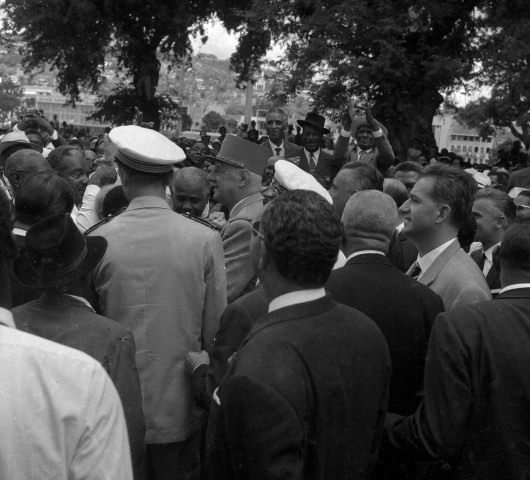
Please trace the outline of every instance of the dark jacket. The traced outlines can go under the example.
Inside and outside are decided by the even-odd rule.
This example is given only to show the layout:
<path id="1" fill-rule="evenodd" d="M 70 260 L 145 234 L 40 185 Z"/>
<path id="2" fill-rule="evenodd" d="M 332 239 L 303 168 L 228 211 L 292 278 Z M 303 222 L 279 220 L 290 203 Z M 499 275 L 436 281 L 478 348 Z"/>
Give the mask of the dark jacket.
<path id="1" fill-rule="evenodd" d="M 122 402 L 127 425 L 135 480 L 145 479 L 145 448 L 144 443 L 145 427 L 140 386 L 135 359 L 135 342 L 132 334 L 126 331 L 116 322 L 96 314 L 78 299 L 63 294 L 49 295 L 43 294 L 40 298 L 13 309 L 12 313 L 18 329 L 84 352 L 100 362 L 113 382 Z"/>
<path id="2" fill-rule="evenodd" d="M 433 328 L 428 351 L 425 375 L 425 398 L 415 414 L 408 417 L 388 416 L 386 427 L 392 443 L 403 450 L 428 453 L 437 458 L 451 463 L 451 469 L 446 471 L 446 478 L 475 480 L 484 479 L 521 480 L 527 477 L 530 470 L 530 378 L 529 374 L 530 356 L 530 289 L 519 289 L 501 293 L 496 299 L 454 309 L 439 316 Z"/>
<path id="3" fill-rule="evenodd" d="M 406 273 L 414 262 L 417 260 L 418 255 L 418 251 L 417 249 L 410 239 L 401 232 L 395 230 L 390 244 L 387 256 L 391 263 L 402 272 Z"/>
<path id="4" fill-rule="evenodd" d="M 501 288 L 500 279 L 500 260 L 499 251 L 497 250 L 493 256 L 493 262 L 491 267 L 486 277 L 486 281 L 490 289 L 493 298 L 496 297 Z M 470 255 L 471 257 L 479 266 L 481 261 L 482 253 L 482 249 L 473 251 Z"/>
<path id="5" fill-rule="evenodd" d="M 211 478 L 260 480 L 289 479 L 367 479 L 377 455 L 382 417 L 386 409 L 390 363 L 385 341 L 376 325 L 360 312 L 336 303 L 328 295 L 322 299 L 283 308 L 262 317 L 254 326 L 240 348 L 217 392 L 217 402 L 213 403 L 210 417 L 208 450 L 210 454 Z"/>
<path id="6" fill-rule="evenodd" d="M 318 160 L 315 171 L 313 173 L 314 176 L 323 179 L 323 183 L 326 188 L 330 188 L 332 184 L 333 179 L 340 169 L 342 165 L 342 161 L 335 161 L 332 155 L 321 150 L 320 149 Z M 310 172 L 309 158 L 307 157 L 303 148 L 301 150 L 299 168 L 307 172 Z"/>

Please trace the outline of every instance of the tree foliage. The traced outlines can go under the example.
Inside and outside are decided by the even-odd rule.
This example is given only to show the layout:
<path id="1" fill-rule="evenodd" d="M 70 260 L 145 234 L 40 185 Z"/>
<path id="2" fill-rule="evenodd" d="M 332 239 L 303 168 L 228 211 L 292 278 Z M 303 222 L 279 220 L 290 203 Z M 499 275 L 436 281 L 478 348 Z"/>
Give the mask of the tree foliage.
<path id="1" fill-rule="evenodd" d="M 0 84 L 0 122 L 4 122 L 8 120 L 11 112 L 21 105 L 22 97 L 24 92 L 22 87 L 14 83 L 9 79 L 3 78 Z"/>
<path id="2" fill-rule="evenodd" d="M 225 121 L 223 117 L 218 113 L 214 111 L 211 111 L 204 115 L 202 122 L 202 128 L 210 132 L 217 132 L 220 126 L 225 125 Z"/>

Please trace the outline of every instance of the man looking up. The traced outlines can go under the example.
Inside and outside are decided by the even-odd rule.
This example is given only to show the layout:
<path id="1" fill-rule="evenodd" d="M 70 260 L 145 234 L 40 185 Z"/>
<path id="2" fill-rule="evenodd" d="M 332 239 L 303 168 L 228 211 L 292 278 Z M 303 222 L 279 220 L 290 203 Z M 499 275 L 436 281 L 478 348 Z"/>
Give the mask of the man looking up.
<path id="1" fill-rule="evenodd" d="M 340 222 L 329 203 L 313 191 L 294 190 L 283 194 L 266 206 L 260 224 L 253 224 L 252 257 L 269 301 L 268 314 L 257 321 L 245 339 L 213 398 L 208 437 L 215 439 L 210 452 L 212 478 L 266 479 L 273 480 L 282 478 L 363 479 L 369 478 L 377 453 L 387 396 L 390 365 L 386 343 L 376 325 L 362 313 L 337 303 L 323 290 L 337 256 L 342 236 Z"/>
<path id="2" fill-rule="evenodd" d="M 477 188 L 476 183 L 470 175 L 463 170 L 439 164 L 426 167 L 410 193 L 410 198 L 401 206 L 400 211 L 404 219 L 403 234 L 410 238 L 418 250 L 418 258 L 407 273 L 421 283 L 428 286 L 442 297 L 446 311 L 456 306 L 474 303 L 492 298 L 484 277 L 475 263 L 461 248 L 457 239 L 458 231 L 465 223 L 471 212 L 472 199 Z"/>
<path id="3" fill-rule="evenodd" d="M 283 109 L 275 107 L 271 109 L 267 112 L 265 126 L 268 137 L 268 141 L 263 146 L 269 149 L 272 155 L 278 155 L 286 158 L 297 157 L 301 155 L 301 149 L 296 145 L 284 140 L 285 132 L 288 122 L 288 117 Z"/>
<path id="4" fill-rule="evenodd" d="M 500 292 L 500 278 L 499 251 L 502 240 L 509 226 L 515 221 L 516 213 L 516 207 L 514 202 L 508 194 L 492 188 L 485 188 L 477 191 L 472 208 L 476 223 L 475 241 L 482 243 L 480 249 L 471 252 L 470 256 L 477 264 L 483 273 L 494 297 Z"/>
<path id="5" fill-rule="evenodd" d="M 260 192 L 261 188 L 261 177 L 271 153 L 267 149 L 230 134 L 225 139 L 217 156 L 210 158 L 215 162 L 215 166 L 208 178 L 213 189 L 213 199 L 227 207 L 230 211 L 229 220 L 220 232 L 223 245 L 227 282 L 228 304 L 245 293 L 253 289 L 256 282 L 255 274 L 251 264 L 249 247 L 252 221 L 263 207 L 263 197 Z"/>

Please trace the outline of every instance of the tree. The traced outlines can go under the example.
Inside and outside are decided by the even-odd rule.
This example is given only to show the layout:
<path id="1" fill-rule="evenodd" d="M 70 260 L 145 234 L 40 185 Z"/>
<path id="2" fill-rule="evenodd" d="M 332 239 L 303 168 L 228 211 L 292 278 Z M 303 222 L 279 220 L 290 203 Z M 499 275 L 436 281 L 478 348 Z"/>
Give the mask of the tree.
<path id="1" fill-rule="evenodd" d="M 21 86 L 14 83 L 9 79 L 3 78 L 5 79 L 1 79 L 0 88 L 0 122 L 3 123 L 10 119 L 11 114 L 16 108 L 20 106 L 23 94 L 23 89 Z"/>
<path id="2" fill-rule="evenodd" d="M 425 143 L 433 143 L 432 119 L 443 100 L 442 94 L 461 86 L 475 75 L 476 58 L 480 58 L 480 50 L 487 37 L 480 34 L 487 30 L 493 37 L 497 34 L 486 21 L 492 17 L 495 4 L 507 4 L 511 2 L 496 0 L 368 0 L 318 0 L 310 2 L 306 0 L 237 0 L 229 2 L 237 9 L 220 16 L 228 27 L 244 24 L 238 50 L 232 57 L 232 65 L 240 74 L 240 81 L 246 79 L 263 56 L 272 41 L 283 41 L 286 47 L 285 54 L 277 64 L 286 74 L 285 91 L 289 95 L 308 87 L 315 107 L 322 111 L 328 110 L 338 119 L 350 97 L 356 98 L 360 106 L 372 103 L 375 116 L 388 127 L 391 141 L 397 153 L 404 153 L 414 137 L 418 137 Z M 522 8 L 524 0 L 514 0 Z"/>
<path id="3" fill-rule="evenodd" d="M 225 121 L 222 116 L 218 113 L 214 111 L 211 111 L 204 115 L 202 122 L 203 128 L 209 132 L 217 132 L 220 126 L 225 126 Z"/>
<path id="4" fill-rule="evenodd" d="M 160 124 L 157 90 L 160 66 L 159 56 L 173 64 L 183 63 L 191 51 L 190 34 L 204 35 L 203 24 L 212 14 L 212 2 L 208 0 L 182 0 L 176 1 L 154 0 L 123 0 L 111 2 L 100 0 L 48 0 L 44 2 L 37 0 L 4 0 L 3 7 L 6 16 L 3 21 L 4 31 L 14 31 L 20 34 L 25 43 L 22 51 L 26 68 L 30 70 L 48 64 L 57 71 L 58 90 L 74 101 L 78 99 L 82 87 L 94 92 L 98 91 L 103 79 L 105 55 L 109 53 L 117 59 L 118 69 L 125 74 L 130 87 L 134 89 L 134 102 L 144 113 L 146 121 L 154 121 L 156 129 Z M 118 102 L 124 99 L 118 96 Z"/>

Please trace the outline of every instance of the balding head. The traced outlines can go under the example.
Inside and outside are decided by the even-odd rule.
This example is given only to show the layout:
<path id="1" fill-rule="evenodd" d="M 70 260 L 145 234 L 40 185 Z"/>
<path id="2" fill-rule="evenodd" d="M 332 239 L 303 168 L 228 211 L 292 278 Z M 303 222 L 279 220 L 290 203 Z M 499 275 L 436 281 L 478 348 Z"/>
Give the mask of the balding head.
<path id="1" fill-rule="evenodd" d="M 209 198 L 209 187 L 206 172 L 196 167 L 187 167 L 179 170 L 174 173 L 172 182 L 173 200 L 173 209 L 178 213 L 188 213 L 197 217 L 201 217 Z"/>
<path id="2" fill-rule="evenodd" d="M 15 195 L 23 179 L 32 174 L 51 172 L 52 169 L 49 163 L 43 156 L 43 155 L 33 150 L 27 149 L 23 149 L 14 153 L 7 158 L 5 166 L 5 175 L 8 179 L 12 187 Z"/>
<path id="3" fill-rule="evenodd" d="M 344 226 L 346 246 L 346 256 L 361 250 L 377 250 L 387 253 L 395 229 L 397 217 L 397 208 L 393 199 L 387 194 L 373 189 L 356 193 L 350 198 L 345 207 L 342 218 L 342 222 Z"/>

